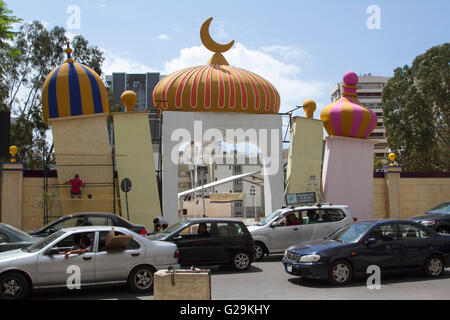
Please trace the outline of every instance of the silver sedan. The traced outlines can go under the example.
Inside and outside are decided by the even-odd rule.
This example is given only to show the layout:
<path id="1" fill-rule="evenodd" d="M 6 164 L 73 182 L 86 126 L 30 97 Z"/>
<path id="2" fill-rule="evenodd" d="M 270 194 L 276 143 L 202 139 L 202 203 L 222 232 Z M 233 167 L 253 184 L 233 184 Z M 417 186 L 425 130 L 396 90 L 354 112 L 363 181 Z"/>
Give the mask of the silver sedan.
<path id="1" fill-rule="evenodd" d="M 154 279 L 154 272 L 159 269 L 165 269 L 171 266 L 179 269 L 177 245 L 167 242 L 151 241 L 125 228 L 114 227 L 115 235 L 132 235 L 132 239 L 125 247 L 116 249 L 105 248 L 105 237 L 111 231 L 111 227 L 92 226 L 64 229 L 52 234 L 29 247 L 0 253 L 0 299 L 21 299 L 25 297 L 29 290 L 47 288 L 66 288 L 74 290 L 86 286 L 107 284 L 126 283 L 131 290 L 138 293 L 152 291 Z M 87 247 L 71 255 L 69 251 L 81 248 L 75 248 L 79 238 L 87 239 Z"/>

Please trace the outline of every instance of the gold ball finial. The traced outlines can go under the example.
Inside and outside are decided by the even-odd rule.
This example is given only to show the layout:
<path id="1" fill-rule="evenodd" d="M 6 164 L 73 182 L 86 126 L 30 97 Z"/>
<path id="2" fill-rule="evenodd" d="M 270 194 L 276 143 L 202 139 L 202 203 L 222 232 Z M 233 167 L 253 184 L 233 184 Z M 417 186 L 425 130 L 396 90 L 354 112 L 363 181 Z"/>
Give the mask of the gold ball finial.
<path id="1" fill-rule="evenodd" d="M 394 153 L 390 153 L 388 156 L 388 158 L 392 161 L 394 161 L 396 158 L 396 154 Z"/>
<path id="2" fill-rule="evenodd" d="M 134 110 L 134 108 L 138 100 L 138 98 L 135 92 L 130 90 L 126 90 L 128 91 L 123 92 L 121 96 L 121 100 L 122 104 L 126 107 L 126 111 L 129 112 L 135 111 Z"/>
<path id="3" fill-rule="evenodd" d="M 13 146 L 15 145 L 9 147 L 9 152 L 11 155 L 10 163 L 11 162 L 16 162 L 16 161 L 15 157 L 18 152 L 18 150 L 17 146 Z"/>
<path id="4" fill-rule="evenodd" d="M 305 100 L 303 104 L 303 108 L 306 114 L 306 118 L 313 118 L 315 110 L 316 110 L 316 103 L 312 100 Z"/>
<path id="5" fill-rule="evenodd" d="M 390 161 L 389 166 L 394 166 L 396 165 L 395 161 L 396 157 L 396 154 L 394 153 L 390 153 L 388 156 L 388 157 L 391 162 Z"/>
<path id="6" fill-rule="evenodd" d="M 71 47 L 70 49 L 70 41 L 67 41 L 66 44 L 67 44 L 67 48 L 65 50 L 68 59 L 71 59 L 71 55 L 73 51 Z"/>

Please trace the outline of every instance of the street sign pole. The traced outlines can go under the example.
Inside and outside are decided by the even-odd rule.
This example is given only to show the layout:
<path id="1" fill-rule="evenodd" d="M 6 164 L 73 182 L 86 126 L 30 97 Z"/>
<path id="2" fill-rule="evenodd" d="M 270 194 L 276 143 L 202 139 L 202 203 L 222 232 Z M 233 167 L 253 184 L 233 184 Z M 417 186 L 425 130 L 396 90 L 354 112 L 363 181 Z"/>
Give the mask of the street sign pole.
<path id="1" fill-rule="evenodd" d="M 127 219 L 130 220 L 129 210 L 128 201 L 128 192 L 131 190 L 132 186 L 131 180 L 127 178 L 123 178 L 121 182 L 121 189 L 125 194 L 126 205 L 127 213 Z"/>

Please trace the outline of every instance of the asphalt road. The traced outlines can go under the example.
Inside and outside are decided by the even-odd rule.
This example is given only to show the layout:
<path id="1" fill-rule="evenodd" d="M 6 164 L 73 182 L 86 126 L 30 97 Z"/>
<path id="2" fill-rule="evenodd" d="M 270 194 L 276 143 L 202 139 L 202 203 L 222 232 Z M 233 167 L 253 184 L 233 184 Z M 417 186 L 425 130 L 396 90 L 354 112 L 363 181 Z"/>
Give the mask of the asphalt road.
<path id="1" fill-rule="evenodd" d="M 447 269 L 441 277 L 434 279 L 426 278 L 420 273 L 414 273 L 398 275 L 382 276 L 381 289 L 367 289 L 365 278 L 354 280 L 350 285 L 343 287 L 334 287 L 324 281 L 301 279 L 292 276 L 284 272 L 281 262 L 282 255 L 266 257 L 263 261 L 254 263 L 247 272 L 239 273 L 213 268 L 212 275 L 212 298 L 223 300 L 291 300 L 356 299 L 369 300 L 388 299 L 386 300 L 397 299 L 406 300 L 410 299 L 431 300 L 450 299 L 450 268 Z M 139 295 L 131 293 L 121 286 L 116 286 L 105 288 L 93 288 L 71 291 L 67 290 L 61 291 L 51 290 L 37 291 L 30 294 L 29 300 L 43 299 L 96 300 L 100 299 L 113 300 L 153 300 L 153 294 Z"/>

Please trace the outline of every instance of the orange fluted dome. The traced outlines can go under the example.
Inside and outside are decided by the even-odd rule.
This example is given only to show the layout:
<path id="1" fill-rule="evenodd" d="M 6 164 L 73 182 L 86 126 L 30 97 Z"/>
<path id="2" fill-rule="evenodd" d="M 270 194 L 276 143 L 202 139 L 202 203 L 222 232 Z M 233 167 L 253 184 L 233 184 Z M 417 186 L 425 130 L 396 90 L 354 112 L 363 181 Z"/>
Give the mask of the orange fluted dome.
<path id="1" fill-rule="evenodd" d="M 201 38 L 203 43 L 207 48 L 215 53 L 207 65 L 188 68 L 177 71 L 164 78 L 158 83 L 153 92 L 153 104 L 161 111 L 191 111 L 214 112 L 235 112 L 261 114 L 273 114 L 278 113 L 280 106 L 280 97 L 278 92 L 272 84 L 260 76 L 245 70 L 230 66 L 221 53 L 230 49 L 234 42 L 224 45 L 217 44 L 209 36 L 208 30 L 212 17 L 203 24 L 201 31 Z"/>

